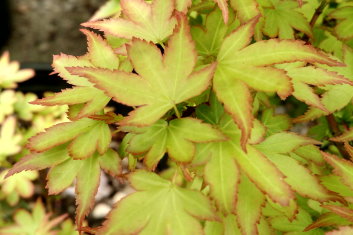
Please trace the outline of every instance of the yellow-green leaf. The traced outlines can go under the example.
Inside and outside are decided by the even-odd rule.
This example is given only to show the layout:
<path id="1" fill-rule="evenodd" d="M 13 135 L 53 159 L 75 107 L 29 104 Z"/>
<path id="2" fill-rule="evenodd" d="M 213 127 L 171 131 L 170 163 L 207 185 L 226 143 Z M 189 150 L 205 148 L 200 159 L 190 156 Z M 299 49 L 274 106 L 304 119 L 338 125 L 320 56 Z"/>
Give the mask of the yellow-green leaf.
<path id="1" fill-rule="evenodd" d="M 138 233 L 142 235 L 147 235 L 151 234 L 158 235 L 163 235 L 167 234 L 174 235 L 202 235 L 203 231 L 199 221 L 196 218 L 204 220 L 213 220 L 215 217 L 210 202 L 204 195 L 199 192 L 186 189 L 180 187 L 167 180 L 161 178 L 154 173 L 143 171 L 138 171 L 130 175 L 130 182 L 138 191 L 128 196 L 119 202 L 110 214 L 107 221 L 102 228 L 98 230 L 97 234 L 107 235 L 116 234 L 126 234 Z"/>

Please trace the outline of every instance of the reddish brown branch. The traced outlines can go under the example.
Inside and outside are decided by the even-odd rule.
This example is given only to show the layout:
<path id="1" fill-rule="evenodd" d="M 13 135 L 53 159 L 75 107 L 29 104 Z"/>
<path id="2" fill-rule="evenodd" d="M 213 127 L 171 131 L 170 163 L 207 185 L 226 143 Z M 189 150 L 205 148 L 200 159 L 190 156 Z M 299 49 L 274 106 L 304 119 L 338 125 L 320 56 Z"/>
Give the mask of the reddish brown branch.
<path id="1" fill-rule="evenodd" d="M 326 118 L 328 122 L 331 133 L 335 136 L 337 136 L 341 134 L 341 132 L 337 123 L 333 115 L 334 114 L 329 114 Z M 347 159 L 348 160 L 350 159 L 350 155 L 347 151 L 344 146 L 344 143 L 340 142 L 333 142 L 335 146 L 336 146 L 343 158 Z"/>

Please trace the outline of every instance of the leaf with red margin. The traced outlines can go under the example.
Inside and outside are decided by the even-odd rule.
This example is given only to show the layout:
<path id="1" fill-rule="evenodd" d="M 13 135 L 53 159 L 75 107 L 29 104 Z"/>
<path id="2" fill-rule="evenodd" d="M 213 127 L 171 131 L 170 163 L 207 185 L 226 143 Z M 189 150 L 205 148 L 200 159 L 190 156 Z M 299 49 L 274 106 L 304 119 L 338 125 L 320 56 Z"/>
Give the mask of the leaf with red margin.
<path id="1" fill-rule="evenodd" d="M 97 21 L 91 21 L 81 24 L 84 26 L 100 30 L 112 35 L 128 39 L 135 38 L 143 39 L 147 41 L 151 41 L 155 43 L 163 42 L 167 37 L 171 35 L 176 24 L 175 16 L 173 16 L 174 6 L 174 1 L 154 0 L 151 5 L 143 0 L 121 0 L 122 13 L 125 18 L 115 18 L 107 20 Z"/>
<path id="2" fill-rule="evenodd" d="M 104 154 L 107 150 L 111 141 L 111 133 L 109 127 L 106 123 L 101 121 L 97 121 L 98 123 L 94 125 L 91 129 L 86 132 L 81 134 L 72 140 L 68 147 L 69 153 L 74 159 L 84 159 L 90 157 L 96 150 L 100 154 Z"/>
<path id="3" fill-rule="evenodd" d="M 242 174 L 239 186 L 238 198 L 236 208 L 237 221 L 243 234 L 258 234 L 258 230 L 257 225 L 259 223 L 261 216 L 261 210 L 265 203 L 265 197 L 261 191 L 249 180 L 249 178 Z"/>
<path id="4" fill-rule="evenodd" d="M 336 214 L 331 212 L 329 212 L 321 215 L 320 216 L 315 222 L 306 227 L 303 231 L 305 232 L 316 228 L 333 226 L 348 225 L 352 223 L 350 222 Z"/>
<path id="5" fill-rule="evenodd" d="M 312 219 L 310 214 L 308 212 L 301 208 L 299 208 L 299 211 L 296 217 L 293 221 L 288 220 L 286 217 L 282 216 L 275 217 L 270 219 L 270 223 L 273 228 L 282 232 L 302 232 L 306 227 L 312 223 Z"/>
<path id="6" fill-rule="evenodd" d="M 290 132 L 282 132 L 274 134 L 268 137 L 262 142 L 259 144 L 255 145 L 256 148 L 262 152 L 266 154 L 281 153 L 289 153 L 298 148 L 305 145 L 314 144 L 320 144 L 320 142 L 310 138 L 306 137 Z"/>
<path id="7" fill-rule="evenodd" d="M 253 144 L 251 145 L 257 144 L 261 142 L 262 142 L 265 137 L 266 132 L 266 128 L 258 119 L 254 119 L 254 126 L 251 132 L 250 138 L 249 140 L 249 144 Z"/>
<path id="8" fill-rule="evenodd" d="M 240 146 L 234 146 L 235 154 L 235 158 L 238 164 L 242 170 L 262 192 L 266 194 L 274 201 L 284 206 L 289 206 L 290 200 L 294 198 L 294 194 L 287 183 L 284 181 L 285 177 L 275 166 L 272 162 L 267 159 L 264 155 L 253 147 L 247 144 L 247 154 L 242 150 Z"/>
<path id="9" fill-rule="evenodd" d="M 326 112 L 330 112 L 326 108 L 322 103 L 318 95 L 314 93 L 313 89 L 309 86 L 318 86 L 342 84 L 346 84 L 353 85 L 353 82 L 341 75 L 335 72 L 328 71 L 320 68 L 316 68 L 312 66 L 306 66 L 308 67 L 293 68 L 289 68 L 285 69 L 287 73 L 292 79 L 294 89 L 293 96 L 309 105 L 320 109 Z"/>
<path id="10" fill-rule="evenodd" d="M 128 48 L 129 57 L 136 71 L 139 75 L 117 71 L 111 71 L 102 69 L 88 68 L 80 68 L 74 67 L 69 70 L 73 73 L 87 78 L 99 88 L 103 90 L 116 101 L 131 106 L 139 106 L 120 122 L 121 125 L 129 125 L 146 126 L 152 124 L 159 119 L 169 110 L 177 104 L 187 100 L 202 93 L 208 87 L 215 68 L 215 64 L 209 65 L 200 70 L 193 72 L 196 62 L 196 55 L 193 42 L 190 35 L 188 23 L 185 17 L 180 16 L 178 26 L 175 32 L 169 40 L 168 45 L 163 56 L 156 46 L 137 39 L 133 39 L 131 44 Z"/>
<path id="11" fill-rule="evenodd" d="M 237 235 L 241 234 L 239 227 L 237 223 L 237 219 L 235 215 L 234 214 L 230 214 L 225 217 L 224 216 L 222 223 L 223 221 L 224 231 L 224 235 Z"/>
<path id="12" fill-rule="evenodd" d="M 40 170 L 53 166 L 57 165 L 63 162 L 69 158 L 70 158 L 67 151 L 67 145 L 62 145 L 55 147 L 45 152 L 39 153 L 33 153 L 25 156 L 12 167 L 7 174 L 6 177 L 9 177 L 14 174 L 27 170 Z"/>
<path id="13" fill-rule="evenodd" d="M 237 16 L 242 24 L 246 23 L 247 22 L 253 18 L 260 14 L 259 6 L 256 0 L 230 0 L 230 4 L 232 8 L 236 11 Z"/>
<path id="14" fill-rule="evenodd" d="M 353 189 L 353 163 L 347 160 L 340 158 L 337 157 L 337 156 L 324 152 L 322 152 L 325 160 L 334 168 L 333 172 L 337 175 L 340 176 L 344 184 L 348 186 L 352 189 Z"/>
<path id="15" fill-rule="evenodd" d="M 57 124 L 49 128 L 44 132 L 40 133 L 35 136 L 30 138 L 27 147 L 32 150 L 38 152 L 45 151 L 51 148 L 71 141 L 68 148 L 70 156 L 71 156 L 75 159 L 83 159 L 89 157 L 96 150 L 103 155 L 109 146 L 111 140 L 111 136 L 109 127 L 104 121 L 98 121 L 87 118 L 83 118 L 76 121 Z"/>
<path id="16" fill-rule="evenodd" d="M 47 177 L 48 182 L 46 187 L 48 188 L 49 194 L 58 194 L 71 185 L 76 177 L 76 199 L 78 206 L 76 212 L 76 221 L 80 228 L 85 217 L 91 209 L 94 202 L 94 197 L 98 188 L 101 169 L 114 176 L 121 174 L 121 161 L 117 153 L 110 149 L 103 155 L 99 155 L 96 153 L 92 156 L 83 160 L 74 160 L 70 158 L 67 152 L 67 145 L 60 145 L 62 146 L 55 147 L 45 152 L 32 154 L 21 159 L 8 173 L 5 177 L 8 177 L 24 170 L 40 170 L 51 167 Z"/>
<path id="17" fill-rule="evenodd" d="M 224 38 L 229 30 L 229 27 L 233 19 L 229 19 L 229 23 L 225 25 L 222 16 L 222 12 L 216 7 L 212 12 L 207 15 L 206 18 L 204 27 L 200 27 L 200 25 L 198 25 L 191 27 L 191 34 L 196 45 L 196 49 L 199 55 L 207 57 L 211 56 L 213 57 L 217 55 Z"/>
<path id="18" fill-rule="evenodd" d="M 97 232 L 98 235 L 110 235 L 115 234 L 126 235 L 136 233 L 145 234 L 164 235 L 168 233 L 171 235 L 200 235 L 204 233 L 199 222 L 196 218 L 203 220 L 214 220 L 215 216 L 210 202 L 202 193 L 182 188 L 169 181 L 164 179 L 153 173 L 139 170 L 129 176 L 129 180 L 131 184 L 137 191 L 120 201 L 108 216 L 107 220 Z"/>
<path id="19" fill-rule="evenodd" d="M 178 162 L 190 162 L 194 156 L 195 150 L 195 143 L 201 143 L 225 140 L 226 137 L 219 131 L 208 124 L 204 123 L 197 119 L 191 118 L 181 118 L 170 121 L 169 123 L 163 120 L 159 120 L 154 124 L 148 127 L 137 129 L 138 133 L 133 136 L 129 142 L 129 145 L 127 151 L 133 154 L 140 154 L 144 153 L 144 162 L 149 169 L 154 169 L 165 153 L 168 152 L 169 157 Z"/>
<path id="20" fill-rule="evenodd" d="M 291 199 L 288 206 L 283 206 L 273 201 L 267 196 L 266 195 L 267 202 L 265 206 L 262 211 L 264 217 L 278 217 L 285 216 L 289 221 L 293 221 L 298 213 L 298 208 L 299 208 L 295 199 L 296 198 Z"/>
<path id="21" fill-rule="evenodd" d="M 284 180 L 298 193 L 303 196 L 322 202 L 333 200 L 339 200 L 339 197 L 331 193 L 325 188 L 321 185 L 318 179 L 305 167 L 299 164 L 299 162 L 292 158 L 282 154 L 278 154 L 273 153 L 266 155 L 286 177 Z"/>
<path id="22" fill-rule="evenodd" d="M 94 67 L 110 69 L 111 70 L 119 68 L 119 59 L 112 48 L 109 45 L 101 36 L 87 30 L 80 30 L 87 36 L 88 44 L 88 52 L 86 55 L 79 57 L 67 56 L 63 54 L 59 56 L 54 56 L 53 66 L 56 74 L 57 73 L 71 84 L 78 86 L 71 89 L 66 89 L 59 93 L 57 93 L 53 96 L 48 97 L 31 102 L 33 104 L 37 104 L 46 106 L 59 105 L 64 105 L 85 104 L 75 118 L 78 119 L 100 111 L 106 106 L 110 99 L 101 90 L 94 88 L 92 84 L 85 79 L 79 77 L 71 74 L 66 68 L 71 66 Z"/>
<path id="23" fill-rule="evenodd" d="M 352 141 L 353 139 L 353 128 L 348 129 L 350 130 L 345 131 L 342 135 L 335 137 L 330 138 L 330 140 L 338 142 L 343 142 Z"/>
<path id="24" fill-rule="evenodd" d="M 328 189 L 333 192 L 335 192 L 343 197 L 348 198 L 353 198 L 353 191 L 347 186 L 343 183 L 341 177 L 337 176 L 333 174 L 329 174 L 331 175 L 328 175 L 320 177 L 321 184 L 325 186 Z"/>
<path id="25" fill-rule="evenodd" d="M 225 108 L 231 115 L 242 131 L 242 147 L 244 148 L 250 136 L 251 129 L 253 125 L 253 118 L 251 114 L 252 106 L 252 101 L 250 94 L 249 87 L 258 91 L 271 92 L 275 92 L 283 99 L 289 96 L 293 91 L 289 76 L 281 69 L 271 67 L 271 65 L 290 62 L 301 61 L 312 63 L 321 63 L 333 66 L 338 66 L 343 64 L 331 59 L 323 53 L 308 45 L 301 41 L 270 39 L 272 40 L 265 40 L 249 45 L 254 32 L 254 28 L 258 20 L 258 16 L 247 23 L 239 27 L 224 40 L 217 57 L 218 64 L 213 81 L 214 89 L 220 101 L 224 103 Z"/>
<path id="26" fill-rule="evenodd" d="M 222 11 L 223 19 L 225 24 L 228 23 L 229 16 L 228 5 L 228 0 L 214 0 L 214 2 L 216 2 L 218 6 L 221 10 Z"/>
<path id="27" fill-rule="evenodd" d="M 224 214 L 229 214 L 235 212 L 235 204 L 237 196 L 239 176 L 239 170 L 234 159 L 232 155 L 232 151 L 228 143 L 219 143 L 217 144 L 213 144 L 211 151 L 211 158 L 206 164 L 204 170 L 204 176 L 205 180 L 210 186 L 210 195 L 216 202 L 219 211 L 220 211 Z"/>
<path id="28" fill-rule="evenodd" d="M 78 228 L 82 227 L 83 222 L 85 217 L 89 212 L 92 208 L 94 203 L 94 198 L 97 192 L 99 184 L 101 171 L 100 170 L 99 161 L 98 163 L 99 156 L 96 154 L 84 160 L 82 160 L 82 164 L 80 169 L 77 174 L 76 181 L 75 192 L 76 190 L 76 204 L 78 205 L 76 209 L 76 223 Z"/>
<path id="29" fill-rule="evenodd" d="M 122 171 L 121 159 L 120 158 L 118 154 L 118 153 L 111 149 L 107 149 L 106 153 L 99 157 L 99 163 L 101 168 L 108 174 L 114 177 L 117 177 Z"/>
<path id="30" fill-rule="evenodd" d="M 298 11 L 298 4 L 293 1 L 281 1 L 277 0 L 275 1 L 271 1 L 272 5 L 263 9 L 265 22 L 263 28 L 263 33 L 272 38 L 278 37 L 281 39 L 295 39 L 295 30 L 305 33 L 308 36 L 312 38 L 313 35 L 311 27 L 306 17 L 302 13 Z"/>
<path id="31" fill-rule="evenodd" d="M 48 190 L 48 194 L 58 194 L 71 185 L 79 172 L 82 165 L 83 161 L 77 160 L 73 160 L 72 158 L 68 158 L 68 159 L 58 165 L 52 166 L 47 175 L 47 183 L 46 187 Z"/>
<path id="32" fill-rule="evenodd" d="M 311 145 L 306 145 L 295 149 L 294 152 L 296 154 L 305 159 L 312 161 L 317 164 L 320 165 L 321 165 L 325 162 L 323 158 L 322 154 L 320 150 L 317 146 Z"/>
<path id="33" fill-rule="evenodd" d="M 327 113 L 320 109 L 314 107 L 310 107 L 308 111 L 304 114 L 292 120 L 295 122 L 301 122 L 310 121 L 314 119 L 316 119 L 322 116 L 327 115 L 343 108 L 348 104 L 350 103 L 353 97 L 353 86 L 347 84 L 343 84 L 341 85 L 329 86 L 327 91 L 322 95 L 321 102 L 324 106 L 329 112 Z"/>
<path id="34" fill-rule="evenodd" d="M 344 40 L 348 40 L 353 38 L 353 22 L 352 24 L 353 16 L 353 6 L 345 6 L 336 9 L 329 14 L 330 18 L 334 18 L 334 19 L 338 20 L 338 24 L 335 27 L 335 33 L 340 39 Z"/>
<path id="35" fill-rule="evenodd" d="M 353 210 L 346 207 L 339 206 L 335 205 L 322 205 L 322 207 L 327 209 L 336 214 L 352 222 L 353 222 Z"/>
<path id="36" fill-rule="evenodd" d="M 260 152 L 250 145 L 247 145 L 247 152 L 244 152 L 240 144 L 240 132 L 233 120 L 229 115 L 224 115 L 221 120 L 219 125 L 222 132 L 229 138 L 227 141 L 205 144 L 198 144 L 207 147 L 200 153 L 204 155 L 216 153 L 214 157 L 228 155 L 235 159 L 239 169 L 247 175 L 250 179 L 263 193 L 268 195 L 273 201 L 277 202 L 283 206 L 289 205 L 290 200 L 294 198 L 294 195 L 288 184 L 284 182 L 284 175 Z M 222 181 L 223 188 L 228 188 L 227 184 L 230 182 L 230 186 L 236 184 L 237 180 L 233 178 L 231 181 Z M 234 189 L 225 193 L 229 194 L 226 198 L 233 198 L 229 195 L 233 193 Z M 198 152 L 197 151 L 195 158 L 202 158 Z M 220 182 L 222 180 L 214 178 L 215 182 Z M 224 205 L 230 205 L 233 203 L 228 201 Z M 195 164 L 199 164 L 200 159 L 197 159 Z M 221 197 L 218 201 L 225 201 Z M 202 159 L 201 163 L 208 160 Z M 219 178 L 222 174 L 217 174 Z M 226 208 L 232 208 L 232 206 Z"/>

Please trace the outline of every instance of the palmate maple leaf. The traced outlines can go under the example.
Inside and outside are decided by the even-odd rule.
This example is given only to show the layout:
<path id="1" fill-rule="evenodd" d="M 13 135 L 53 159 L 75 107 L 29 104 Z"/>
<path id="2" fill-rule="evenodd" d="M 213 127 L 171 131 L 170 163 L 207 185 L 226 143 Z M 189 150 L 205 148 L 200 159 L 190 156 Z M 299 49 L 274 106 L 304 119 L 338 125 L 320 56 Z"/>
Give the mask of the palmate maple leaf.
<path id="1" fill-rule="evenodd" d="M 224 40 L 217 57 L 218 64 L 213 81 L 213 87 L 219 99 L 224 105 L 227 112 L 229 112 L 242 131 L 242 138 L 241 142 L 244 149 L 249 136 L 252 125 L 253 127 L 252 106 L 252 99 L 249 88 L 259 91 L 270 92 L 275 92 L 283 99 L 289 96 L 293 91 L 291 80 L 284 70 L 272 67 L 276 64 L 299 61 L 311 63 L 320 63 L 332 66 L 340 66 L 344 64 L 331 59 L 323 53 L 308 45 L 304 45 L 302 41 L 272 39 L 260 41 L 250 45 L 249 44 L 253 35 L 255 25 L 259 16 L 239 27 Z"/>
<path id="2" fill-rule="evenodd" d="M 52 96 L 31 102 L 31 103 L 45 106 L 62 105 L 68 105 L 83 104 L 83 106 L 78 113 L 73 119 L 77 119 L 91 115 L 103 109 L 109 101 L 111 97 L 108 97 L 100 90 L 96 88 L 86 79 L 70 74 L 65 67 L 72 66 L 76 66 L 95 67 L 109 69 L 119 69 L 119 58 L 114 52 L 114 51 L 102 37 L 88 30 L 80 30 L 87 36 L 88 44 L 88 53 L 83 56 L 78 57 L 62 54 L 59 56 L 54 56 L 53 65 L 55 73 L 57 73 L 75 87 L 70 89 L 66 89 Z"/>
<path id="3" fill-rule="evenodd" d="M 335 33 L 338 37 L 339 38 L 343 40 L 348 40 L 353 38 L 353 6 L 345 6 L 337 9 L 332 12 L 331 12 L 329 16 L 338 20 L 338 23 L 335 28 Z"/>
<path id="4" fill-rule="evenodd" d="M 197 150 L 191 165 L 195 166 L 204 165 L 203 178 L 210 187 L 210 195 L 215 201 L 219 212 L 225 215 L 235 213 L 240 227 L 244 234 L 256 234 L 257 224 L 261 217 L 261 212 L 265 201 L 271 201 L 281 205 L 281 208 L 294 208 L 293 213 L 298 209 L 294 199 L 294 191 L 301 195 L 321 202 L 338 199 L 320 184 L 317 178 L 305 167 L 300 164 L 292 155 L 294 150 L 303 157 L 315 155 L 318 150 L 313 144 L 320 144 L 317 141 L 288 132 L 279 132 L 265 138 L 262 131 L 262 137 L 259 144 L 247 144 L 247 153 L 242 148 L 240 143 L 241 131 L 229 115 L 222 112 L 217 108 L 217 102 L 213 102 L 211 106 L 203 108 L 204 112 L 197 112 L 205 119 L 215 123 L 228 138 L 225 142 L 197 143 Z M 257 136 L 253 134 L 260 128 L 253 128 L 251 136 Z M 217 112 L 220 119 L 215 117 L 214 112 Z"/>
<path id="5" fill-rule="evenodd" d="M 92 21 L 81 24 L 86 27 L 89 27 L 103 31 L 106 33 L 119 37 L 130 39 L 134 37 L 157 43 L 163 42 L 167 37 L 171 35 L 176 24 L 176 19 L 173 15 L 174 7 L 174 1 L 155 0 L 150 4 L 142 0 L 122 0 L 120 2 L 124 18 L 117 18 L 100 21 Z M 185 5 L 191 5 L 188 3 L 177 2 L 181 3 L 176 6 L 181 9 L 185 9 Z"/>
<path id="6" fill-rule="evenodd" d="M 302 14 L 297 11 L 298 7 L 298 3 L 293 1 L 277 1 L 272 1 L 272 6 L 268 8 L 264 8 L 264 17 L 265 21 L 263 29 L 264 34 L 272 38 L 277 37 L 277 36 L 282 39 L 294 39 L 294 33 L 296 29 L 306 34 L 307 36 L 312 37 L 312 31 L 308 21 Z"/>
<path id="7" fill-rule="evenodd" d="M 335 74 L 336 77 L 346 77 L 345 81 L 337 82 L 333 82 L 336 80 L 332 75 L 329 83 L 322 83 L 326 86 L 321 87 L 325 92 L 321 96 L 319 102 L 323 105 L 325 109 L 321 109 L 316 106 L 310 106 L 306 113 L 294 119 L 295 122 L 309 121 L 334 112 L 343 108 L 352 100 L 353 96 L 353 88 L 352 84 L 353 80 L 353 50 L 347 46 L 343 46 L 343 56 L 342 60 L 346 66 L 344 67 L 331 67 L 324 65 L 320 65 L 323 69 L 330 71 L 326 73 Z"/>
<path id="8" fill-rule="evenodd" d="M 116 101 L 131 106 L 139 106 L 133 111 L 129 115 L 119 123 L 122 125 L 131 125 L 144 126 L 152 124 L 159 119 L 169 110 L 174 107 L 176 109 L 176 104 L 180 103 L 200 94 L 209 86 L 216 64 L 214 63 L 196 71 L 193 71 L 196 63 L 196 56 L 195 47 L 190 35 L 189 28 L 186 17 L 180 14 L 178 17 L 178 26 L 168 42 L 164 55 L 162 55 L 159 49 L 154 45 L 138 39 L 133 39 L 131 45 L 127 46 L 128 55 L 137 74 L 123 72 L 118 70 L 111 70 L 95 68 L 82 68 L 76 67 L 68 68 L 71 73 L 86 78 L 93 83 Z"/>
<path id="9" fill-rule="evenodd" d="M 102 170 L 114 177 L 115 177 L 121 173 L 121 162 L 117 153 L 113 150 L 109 149 L 102 155 L 95 153 L 91 156 L 82 160 L 75 160 L 70 157 L 68 152 L 67 145 L 64 144 L 43 152 L 30 154 L 24 157 L 18 162 L 14 166 L 7 174 L 6 177 L 10 177 L 17 173 L 28 170 L 41 170 L 46 168 L 50 168 L 47 178 L 47 186 L 49 194 L 58 194 L 68 187 L 76 180 L 75 188 L 76 190 L 76 201 L 77 205 L 76 212 L 76 221 L 79 228 L 81 227 L 86 215 L 90 212 L 94 203 L 94 198 L 99 186 L 101 171 Z"/>
<path id="10" fill-rule="evenodd" d="M 154 124 L 148 127 L 138 128 L 139 133 L 135 133 L 129 142 L 127 149 L 127 151 L 133 154 L 144 154 L 144 161 L 149 169 L 154 169 L 162 157 L 167 152 L 171 158 L 178 162 L 185 163 L 191 161 L 195 151 L 195 143 L 217 141 L 221 141 L 225 139 L 222 133 L 208 124 L 200 122 L 200 120 L 192 118 L 181 118 L 170 121 L 169 123 L 163 120 L 159 120 Z"/>
<path id="11" fill-rule="evenodd" d="M 204 220 L 215 220 L 216 218 L 210 202 L 207 197 L 200 192 L 182 188 L 169 181 L 164 179 L 153 173 L 141 170 L 133 173 L 128 177 L 131 184 L 137 191 L 120 201 L 108 216 L 108 220 L 104 223 L 103 227 L 96 232 L 100 235 L 110 235 L 114 234 L 125 235 L 133 234 L 148 235 L 152 234 L 157 235 L 163 235 L 167 234 L 174 235 L 199 235 L 203 234 L 202 228 L 197 218 Z"/>

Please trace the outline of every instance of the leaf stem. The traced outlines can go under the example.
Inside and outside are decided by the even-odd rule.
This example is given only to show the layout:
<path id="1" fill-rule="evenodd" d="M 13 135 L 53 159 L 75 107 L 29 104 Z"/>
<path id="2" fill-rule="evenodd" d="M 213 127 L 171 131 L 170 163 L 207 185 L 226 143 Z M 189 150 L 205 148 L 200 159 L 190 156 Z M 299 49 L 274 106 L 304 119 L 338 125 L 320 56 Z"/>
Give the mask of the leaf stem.
<path id="1" fill-rule="evenodd" d="M 324 9 L 327 5 L 329 2 L 329 0 L 322 0 L 319 6 L 318 7 L 315 11 L 309 23 L 311 27 L 312 29 L 316 23 L 317 20 L 322 13 Z M 335 119 L 333 114 L 328 114 L 330 115 L 326 116 L 326 120 L 328 121 L 330 132 L 335 136 L 337 136 L 341 134 L 338 124 Z M 342 156 L 344 158 L 349 160 L 350 156 L 344 146 L 344 143 L 338 142 L 333 142 L 333 143 L 337 148 Z M 309 37 L 305 34 L 301 39 L 307 42 L 309 41 Z"/>
<path id="2" fill-rule="evenodd" d="M 317 20 L 323 11 L 324 9 L 327 5 L 329 1 L 327 0 L 322 0 L 320 4 L 316 10 L 315 11 L 311 19 L 309 25 L 310 23 L 311 28 L 313 28 L 316 23 Z M 309 41 L 309 37 L 305 34 L 304 35 L 302 38 L 302 40 L 307 42 Z"/>
<path id="3" fill-rule="evenodd" d="M 326 116 L 326 119 L 328 122 L 331 133 L 335 136 L 337 136 L 341 134 L 341 132 L 337 123 L 335 119 L 333 114 L 328 114 L 330 115 Z M 350 159 L 350 155 L 347 151 L 344 146 L 344 143 L 340 142 L 334 142 L 332 143 L 336 146 L 343 158 L 348 160 Z"/>
<path id="4" fill-rule="evenodd" d="M 173 108 L 178 119 L 182 118 L 181 117 L 180 113 L 175 104 L 174 104 Z"/>
<path id="5" fill-rule="evenodd" d="M 310 24 L 311 27 L 315 27 L 314 26 L 317 20 L 321 14 L 328 3 L 330 1 L 326 0 L 322 0 L 319 6 L 315 11 L 314 14 L 311 19 Z"/>

